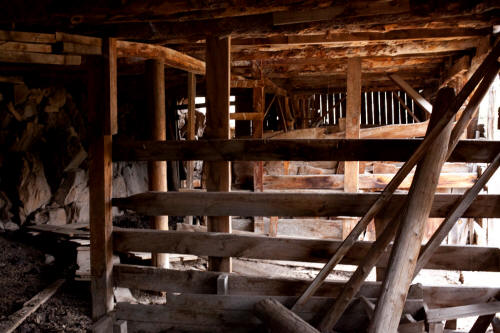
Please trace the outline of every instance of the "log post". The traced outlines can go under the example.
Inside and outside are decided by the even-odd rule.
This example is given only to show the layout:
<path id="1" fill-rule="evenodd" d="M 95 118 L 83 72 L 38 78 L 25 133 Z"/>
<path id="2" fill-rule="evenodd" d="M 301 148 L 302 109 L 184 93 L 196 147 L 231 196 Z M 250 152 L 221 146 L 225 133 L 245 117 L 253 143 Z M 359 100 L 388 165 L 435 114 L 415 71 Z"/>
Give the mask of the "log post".
<path id="1" fill-rule="evenodd" d="M 188 103 L 187 126 L 187 140 L 195 140 L 196 111 L 195 109 L 196 87 L 196 77 L 194 73 L 188 73 Z M 187 189 L 193 189 L 193 183 L 194 161 L 189 160 L 191 161 L 187 161 Z"/>
<path id="2" fill-rule="evenodd" d="M 165 65 L 162 60 L 147 60 L 145 68 L 147 96 L 147 108 L 150 131 L 150 140 L 161 141 L 166 140 L 166 121 L 165 100 L 164 69 Z M 148 164 L 148 175 L 149 183 L 148 187 L 150 191 L 167 191 L 167 166 L 166 161 L 150 161 Z M 152 254 L 152 262 L 153 266 L 164 268 L 169 268 L 168 254 L 162 253 Z M 168 216 L 155 216 L 151 218 L 156 230 L 168 230 Z"/>
<path id="3" fill-rule="evenodd" d="M 113 309 L 112 252 L 112 207 L 111 203 L 112 195 L 112 135 L 117 132 L 117 88 L 116 39 L 103 39 L 103 57 L 90 62 L 88 85 L 89 111 L 89 136 L 90 140 L 89 169 L 90 234 L 91 243 L 90 248 L 91 266 L 92 318 L 97 321 Z"/>
<path id="4" fill-rule="evenodd" d="M 349 58 L 347 68 L 347 103 L 346 122 L 345 137 L 348 139 L 360 139 L 361 97 L 361 58 Z M 359 184 L 359 161 L 345 161 L 344 174 L 344 192 L 358 192 Z M 354 227 L 356 223 L 356 219 L 346 219 L 343 224 L 343 238 L 345 239 Z"/>
<path id="5" fill-rule="evenodd" d="M 270 328 L 271 332 L 294 333 L 319 333 L 316 329 L 306 322 L 296 314 L 290 311 L 283 305 L 279 302 L 271 298 L 267 298 L 257 303 L 254 308 L 256 316 L 260 319 Z"/>
<path id="6" fill-rule="evenodd" d="M 206 95 L 207 107 L 206 130 L 205 138 L 209 139 L 230 139 L 229 114 L 230 80 L 230 37 L 211 36 L 207 38 L 206 61 Z M 207 168 L 206 187 L 207 191 L 215 191 L 230 192 L 231 183 L 230 162 L 225 161 L 207 162 Z M 207 220 L 208 231 L 213 232 L 224 232 L 231 233 L 231 216 L 210 216 Z M 210 257 L 209 260 L 209 270 L 224 272 L 231 272 L 231 259 Z"/>
<path id="7" fill-rule="evenodd" d="M 391 254 L 389 265 L 377 306 L 375 310 L 374 318 L 370 325 L 369 332 L 396 332 L 410 284 L 412 280 L 423 237 L 425 224 L 428 219 L 441 169 L 447 155 L 449 141 L 452 127 L 450 122 L 436 139 L 435 143 L 423 160 L 418 166 L 409 193 L 407 206 L 401 219 L 400 226 Z M 436 113 L 440 117 L 446 112 L 447 104 L 455 97 L 453 89 L 449 88 L 439 90 L 434 107 L 429 126 L 433 127 L 438 120 Z"/>

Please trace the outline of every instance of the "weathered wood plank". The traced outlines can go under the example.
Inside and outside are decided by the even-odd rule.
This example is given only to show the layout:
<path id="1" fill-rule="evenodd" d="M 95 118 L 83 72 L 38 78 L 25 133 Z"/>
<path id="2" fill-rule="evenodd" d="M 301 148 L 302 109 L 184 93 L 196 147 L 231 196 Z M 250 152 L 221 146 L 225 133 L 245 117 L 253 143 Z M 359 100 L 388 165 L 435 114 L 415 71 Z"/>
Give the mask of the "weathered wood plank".
<path id="1" fill-rule="evenodd" d="M 361 58 L 348 58 L 347 77 L 347 104 L 346 121 L 345 138 L 350 139 L 360 139 L 361 103 Z M 343 187 L 345 192 L 357 192 L 359 188 L 359 161 L 346 161 L 344 169 L 344 178 Z"/>
<path id="2" fill-rule="evenodd" d="M 28 43 L 52 43 L 56 42 L 56 35 L 54 34 L 29 32 L 13 31 L 0 30 L 0 40 L 5 41 L 27 42 Z"/>
<path id="3" fill-rule="evenodd" d="M 234 192 L 227 193 L 191 192 L 170 193 L 166 192 L 148 192 L 124 198 L 113 198 L 113 204 L 121 209 L 128 209 L 133 210 L 140 214 L 152 216 L 159 215 L 185 216 L 190 214 L 201 216 L 339 216 L 361 216 L 378 199 L 378 194 L 372 193 L 264 193 Z M 500 217 L 500 195 L 479 195 L 462 217 Z M 460 199 L 461 195 L 449 194 L 436 194 L 430 217 L 446 217 L 456 201 Z M 385 211 L 396 210 L 404 201 L 407 195 L 401 194 L 395 194 L 389 201 Z"/>
<path id="4" fill-rule="evenodd" d="M 9 316 L 4 320 L 0 324 L 0 330 L 4 333 L 10 333 L 14 332 L 17 327 L 29 316 L 33 313 L 43 304 L 48 300 L 55 294 L 65 281 L 64 278 L 56 281 L 40 292 L 28 301 L 24 303 L 22 308 Z"/>
<path id="5" fill-rule="evenodd" d="M 292 238 L 240 235 L 223 233 L 144 230 L 125 229 L 115 228 L 113 232 L 114 249 L 119 252 L 126 252 L 131 251 L 146 252 L 190 254 L 201 256 L 228 257 L 315 262 L 325 262 L 336 250 L 340 245 L 340 241 L 299 239 Z M 482 271 L 500 271 L 500 249 L 474 246 L 440 246 L 425 268 L 432 269 L 475 270 Z M 346 264 L 358 264 L 367 254 L 370 249 L 372 242 L 356 242 L 353 247 L 346 255 L 342 262 Z M 377 265 L 379 267 L 386 267 L 389 252 L 383 254 Z M 463 260 L 456 261 L 457 256 Z"/>
<path id="6" fill-rule="evenodd" d="M 345 176 L 340 173 L 335 175 L 304 175 L 282 176 L 274 176 L 264 175 L 263 180 L 265 190 L 282 190 L 305 189 L 329 189 L 329 190 L 345 188 Z M 439 176 L 438 188 L 467 188 L 473 185 L 474 181 L 477 177 L 475 173 L 446 173 Z M 394 174 L 359 174 L 359 189 L 383 190 L 394 176 Z M 398 187 L 400 189 L 409 189 L 413 180 L 413 175 L 409 174 Z"/>
<path id="7" fill-rule="evenodd" d="M 76 66 L 81 65 L 81 57 L 77 55 L 62 55 L 43 53 L 28 52 L 22 51 L 18 51 L 2 50 L 0 53 L 0 62 L 19 63 L 41 64 L 54 65 L 74 65 Z"/>
<path id="8" fill-rule="evenodd" d="M 479 304 L 474 304 L 462 306 L 434 309 L 430 309 L 426 311 L 427 321 L 430 323 L 435 322 L 466 317 L 481 316 L 500 312 L 500 302 L 491 302 L 487 303 Z"/>
<path id="9" fill-rule="evenodd" d="M 433 108 L 431 104 L 416 91 L 406 82 L 398 75 L 397 74 L 393 74 L 389 76 L 402 90 L 403 90 L 425 111 L 429 114 L 432 113 Z"/>
<path id="10" fill-rule="evenodd" d="M 272 298 L 265 298 L 255 304 L 254 311 L 257 317 L 265 323 L 267 327 L 273 331 L 287 333 L 318 333 L 320 332 L 296 314 L 288 310 L 283 304 Z"/>
<path id="11" fill-rule="evenodd" d="M 370 161 L 406 161 L 417 148 L 422 141 L 421 139 L 321 139 L 314 140 L 302 139 L 255 140 L 236 139 L 232 140 L 167 141 L 127 141 L 115 142 L 113 148 L 113 160 L 194 160 L 217 161 L 268 161 L 277 160 L 300 161 L 343 161 L 347 160 Z M 500 141 L 468 140 L 461 140 L 449 158 L 451 162 L 490 163 L 500 151 Z"/>
<path id="12" fill-rule="evenodd" d="M 197 74 L 205 74 L 205 64 L 204 62 L 185 54 L 169 48 L 161 46 L 134 42 L 122 41 L 117 41 L 117 53 L 118 57 L 136 57 L 150 59 L 162 59 L 165 63 L 165 65 L 190 72 Z"/>

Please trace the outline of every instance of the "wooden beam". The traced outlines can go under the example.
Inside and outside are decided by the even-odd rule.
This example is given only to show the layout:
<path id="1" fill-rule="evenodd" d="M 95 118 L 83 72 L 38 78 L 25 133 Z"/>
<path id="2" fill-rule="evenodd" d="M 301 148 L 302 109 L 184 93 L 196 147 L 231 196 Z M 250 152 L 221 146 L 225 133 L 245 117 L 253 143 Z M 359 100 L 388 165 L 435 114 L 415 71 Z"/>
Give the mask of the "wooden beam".
<path id="1" fill-rule="evenodd" d="M 273 161 L 278 160 L 305 161 L 406 161 L 417 149 L 422 141 L 421 139 L 320 139 L 314 140 L 302 139 L 258 140 L 249 140 L 239 139 L 233 140 L 206 139 L 197 141 L 119 141 L 114 143 L 113 150 L 113 160 L 119 161 L 188 160 L 221 161 Z M 500 151 L 500 141 L 468 140 L 461 140 L 453 151 L 448 162 L 490 163 Z"/>
<path id="2" fill-rule="evenodd" d="M 401 217 L 400 227 L 391 254 L 391 260 L 383 284 L 384 288 L 378 301 L 373 320 L 370 325 L 369 332 L 392 332 L 397 330 L 398 321 L 402 314 L 404 301 L 413 276 L 424 234 L 424 228 L 427 223 L 442 166 L 446 158 L 452 127 L 451 121 L 436 139 L 433 146 L 417 167 L 412 186 L 409 192 L 408 201 Z M 433 109 L 433 115 L 430 120 L 429 132 L 446 112 L 449 101 L 455 98 L 454 90 L 450 88 L 442 88 L 438 93 Z"/>
<path id="3" fill-rule="evenodd" d="M 415 277 L 432 255 L 433 251 L 440 245 L 449 233 L 457 221 L 463 214 L 463 213 L 470 205 L 487 183 L 488 181 L 493 175 L 500 165 L 500 153 L 483 173 L 476 182 L 463 196 L 454 206 L 452 210 L 436 231 L 434 233 L 423 248 L 418 258 L 414 273 Z"/>
<path id="4" fill-rule="evenodd" d="M 32 298 L 28 301 L 24 303 L 22 308 L 14 313 L 10 315 L 0 323 L 0 330 L 5 333 L 11 333 L 15 331 L 17 327 L 23 323 L 25 319 L 29 317 L 33 313 L 43 304 L 49 300 L 58 290 L 62 286 L 65 281 L 64 279 L 59 279 L 37 294 Z"/>
<path id="5" fill-rule="evenodd" d="M 166 140 L 166 121 L 165 98 L 165 85 L 164 70 L 165 68 L 163 60 L 146 60 L 146 82 L 147 108 L 150 132 L 150 139 L 156 141 Z M 148 189 L 151 191 L 167 191 L 167 166 L 165 161 L 148 161 Z M 167 268 L 169 265 L 168 255 L 164 253 L 156 253 L 152 255 L 152 262 L 154 266 Z M 155 216 L 151 218 L 155 230 L 168 230 L 168 216 Z"/>
<path id="6" fill-rule="evenodd" d="M 338 173 L 333 175 L 304 175 L 282 176 L 273 176 L 265 175 L 263 178 L 263 185 L 265 190 L 287 190 L 310 189 L 338 190 L 345 189 L 346 183 L 346 176 Z M 447 173 L 440 175 L 438 182 L 438 188 L 467 188 L 473 185 L 477 177 L 476 173 Z M 358 179 L 359 183 L 357 188 L 365 190 L 383 190 L 385 186 L 389 183 L 395 174 L 359 174 Z M 398 187 L 398 189 L 409 189 L 414 178 L 412 173 L 404 179 Z"/>
<path id="7" fill-rule="evenodd" d="M 134 42 L 122 41 L 117 41 L 117 51 L 118 57 L 136 57 L 148 59 L 162 59 L 165 63 L 165 65 L 190 72 L 197 74 L 205 74 L 205 63 L 197 59 L 167 47 L 155 45 Z"/>
<path id="8" fill-rule="evenodd" d="M 373 193 L 301 193 L 297 192 L 275 193 L 221 192 L 215 193 L 207 192 L 203 193 L 191 192 L 174 193 L 162 192 L 149 192 L 122 198 L 113 198 L 113 205 L 123 210 L 127 209 L 135 211 L 139 214 L 150 216 L 160 215 L 185 216 L 190 214 L 198 216 L 339 216 L 362 216 L 379 198 L 379 194 Z M 500 195 L 479 195 L 462 217 L 473 217 L 496 218 L 500 217 Z M 461 196 L 456 194 L 436 194 L 429 217 L 446 217 Z M 379 213 L 383 216 L 389 211 L 398 209 L 406 199 L 406 194 L 395 194 L 388 200 L 387 208 Z"/>
<path id="9" fill-rule="evenodd" d="M 446 308 L 430 309 L 426 311 L 426 315 L 428 323 L 438 322 L 446 320 L 461 318 L 466 317 L 480 316 L 498 313 L 500 312 L 500 302 L 488 302 L 490 303 L 477 304 L 473 304 L 469 305 Z"/>
<path id="10" fill-rule="evenodd" d="M 0 62 L 17 63 L 43 64 L 50 65 L 60 65 L 77 66 L 81 65 L 81 57 L 76 55 L 63 55 L 43 53 L 39 53 L 23 51 L 14 51 L 0 50 Z"/>
<path id="11" fill-rule="evenodd" d="M 113 309 L 112 256 L 112 207 L 111 203 L 112 193 L 112 149 L 113 117 L 116 98 L 116 69 L 112 67 L 117 63 L 113 59 L 115 44 L 115 39 L 105 39 L 103 45 L 104 57 L 97 58 L 89 71 L 88 88 L 89 104 L 89 127 L 90 131 L 89 170 L 90 234 L 91 244 L 90 248 L 92 301 L 92 317 L 95 322 Z"/>
<path id="12" fill-rule="evenodd" d="M 314 262 L 325 262 L 338 249 L 341 241 L 300 239 L 280 237 L 255 236 L 238 234 L 203 232 L 162 231 L 141 229 L 125 229 L 115 228 L 113 234 L 114 249 L 118 252 L 149 252 L 191 254 L 200 256 L 223 257 L 235 257 L 259 259 L 282 260 Z M 500 249 L 474 246 L 441 246 L 426 267 L 428 269 L 467 270 L 488 271 L 500 271 L 499 257 Z M 342 263 L 358 265 L 370 252 L 371 242 L 355 242 L 353 248 L 347 252 Z M 389 253 L 384 253 L 381 259 L 376 261 L 377 267 L 386 267 Z M 463 257 L 468 259 L 458 261 L 454 258 Z"/>
<path id="13" fill-rule="evenodd" d="M 56 43 L 56 35 L 54 34 L 29 32 L 13 31 L 0 30 L 0 40 L 5 41 L 25 42 L 30 43 Z"/>
<path id="14" fill-rule="evenodd" d="M 433 113 L 432 112 L 432 105 L 408 84 L 398 75 L 396 74 L 389 75 L 389 77 L 416 102 L 423 110 L 429 114 Z"/>
<path id="15" fill-rule="evenodd" d="M 361 97 L 361 58 L 349 58 L 347 72 L 347 103 L 346 122 L 345 137 L 348 139 L 360 139 Z M 346 161 L 344 171 L 344 192 L 357 192 L 359 187 L 359 161 Z"/>
<path id="16" fill-rule="evenodd" d="M 205 137 L 209 139 L 230 139 L 229 113 L 230 85 L 231 76 L 230 73 L 230 37 L 222 37 L 214 36 L 207 38 L 206 59 L 207 64 L 206 81 L 206 95 L 207 107 Z M 231 173 L 230 162 L 222 161 L 213 162 L 207 163 L 207 170 L 206 185 L 207 191 L 222 192 L 229 192 L 231 187 Z M 231 216 L 209 216 L 207 225 L 209 231 L 214 231 L 231 233 Z M 209 258 L 209 269 L 222 272 L 231 272 L 231 262 L 230 258 Z"/>
<path id="17" fill-rule="evenodd" d="M 262 122 L 264 114 L 263 113 L 249 112 L 247 113 L 240 112 L 236 113 L 231 113 L 230 115 L 230 119 L 233 120 L 245 120 L 258 121 Z"/>
<path id="18" fill-rule="evenodd" d="M 296 314 L 290 311 L 281 303 L 272 298 L 266 298 L 255 304 L 254 309 L 256 316 L 264 322 L 269 329 L 276 332 L 293 333 L 318 333 L 320 332 Z"/>

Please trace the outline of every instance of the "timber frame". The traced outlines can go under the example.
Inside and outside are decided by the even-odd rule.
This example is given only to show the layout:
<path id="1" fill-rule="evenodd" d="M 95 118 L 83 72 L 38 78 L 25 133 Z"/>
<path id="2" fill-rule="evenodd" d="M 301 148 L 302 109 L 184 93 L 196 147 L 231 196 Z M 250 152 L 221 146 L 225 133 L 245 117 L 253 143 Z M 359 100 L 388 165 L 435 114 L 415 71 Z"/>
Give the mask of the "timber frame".
<path id="1" fill-rule="evenodd" d="M 145 6 L 132 1 L 117 9 L 114 1 L 106 0 L 95 11 L 79 4 L 56 13 L 45 7 L 37 14 L 18 15 L 22 5 L 0 12 L 0 23 L 7 24 L 15 15 L 18 26 L 59 33 L 32 33 L 0 30 L 0 39 L 9 42 L 0 48 L 0 63 L 23 63 L 70 67 L 85 66 L 88 86 L 90 143 L 89 163 L 92 312 L 95 332 L 111 332 L 126 321 L 128 332 L 192 331 L 243 332 L 265 331 L 267 326 L 279 331 L 350 332 L 369 327 L 370 332 L 396 332 L 402 315 L 419 316 L 420 309 L 428 306 L 426 323 L 429 330 L 439 332 L 441 322 L 471 314 L 480 315 L 479 328 L 490 322 L 499 302 L 485 303 L 500 296 L 499 287 L 443 287 L 411 285 L 412 278 L 422 269 L 500 272 L 500 251 L 499 247 L 440 245 L 458 218 L 500 218 L 500 195 L 478 194 L 499 166 L 500 141 L 460 140 L 476 115 L 476 109 L 499 72 L 500 43 L 492 27 L 499 23 L 499 7 L 489 0 L 467 5 L 460 1 L 434 5 L 429 1 L 353 1 L 346 5 L 322 1 L 246 1 L 244 13 L 230 1 L 221 1 L 207 9 L 203 1 L 179 2 L 146 1 Z M 150 140 L 134 141 L 118 136 L 118 67 L 134 73 L 145 69 L 150 93 L 147 105 L 151 134 Z M 314 280 L 261 277 L 232 273 L 232 258 L 299 261 L 326 264 Z M 277 237 L 278 216 L 311 217 L 343 216 L 351 222 L 340 240 Z M 113 161 L 148 161 L 150 191 L 123 198 L 112 198 Z M 337 161 L 343 164 L 343 175 L 266 175 L 262 164 L 267 161 Z M 187 95 L 188 125 L 186 141 L 167 139 L 165 125 L 165 90 Z M 166 293 L 166 305 L 114 303 L 113 290 L 116 286 Z M 155 229 L 113 228 L 113 207 L 152 217 Z M 231 191 L 231 163 L 237 161 L 253 162 L 253 191 Z M 168 267 L 168 252 L 208 257 L 208 271 L 178 271 Z M 187 191 L 168 193 L 166 161 L 187 161 Z M 439 178 L 445 161 L 491 164 L 480 178 L 461 174 Z M 360 174 L 360 161 L 403 162 L 399 169 L 382 181 Z M 207 216 L 206 228 L 193 231 L 168 230 L 168 216 Z M 255 231 L 269 217 L 269 236 L 232 230 L 231 216 L 254 216 Z M 196 95 L 206 90 L 207 126 L 204 139 L 195 140 Z M 113 263 L 113 255 L 130 252 L 152 252 L 154 267 Z M 358 268 L 348 282 L 324 281 L 337 264 L 354 265 Z M 446 219 L 433 236 L 421 249 L 422 227 L 429 217 Z M 194 161 L 206 161 L 204 192 L 193 187 Z M 466 194 L 436 193 L 439 184 L 449 181 L 468 189 Z M 237 113 L 230 113 L 231 89 L 251 92 L 243 103 L 236 98 Z M 360 235 L 374 219 L 377 236 L 374 241 L 358 241 Z M 377 268 L 377 282 L 364 281 L 372 268 Z M 332 191 L 317 193 L 298 192 L 296 187 Z M 277 131 L 265 132 L 274 116 Z M 236 139 L 232 138 L 230 120 L 236 121 Z M 411 323 L 423 333 L 424 322 Z M 378 189 L 382 193 L 365 193 L 361 191 Z M 404 188 L 408 194 L 394 193 Z M 67 29 L 67 17 L 73 26 Z"/>

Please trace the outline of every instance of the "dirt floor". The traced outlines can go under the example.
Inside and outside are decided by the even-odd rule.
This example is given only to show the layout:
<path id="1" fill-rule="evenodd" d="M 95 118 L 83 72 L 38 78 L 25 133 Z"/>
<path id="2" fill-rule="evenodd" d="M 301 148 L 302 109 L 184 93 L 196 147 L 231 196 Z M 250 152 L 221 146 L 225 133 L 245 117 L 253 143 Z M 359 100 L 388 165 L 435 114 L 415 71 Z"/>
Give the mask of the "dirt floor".
<path id="1" fill-rule="evenodd" d="M 4 236 L 0 236 L 0 293 L 0 322 L 8 316 L 23 307 L 23 304 L 57 279 L 64 277 L 64 271 L 58 267 L 52 256 L 18 240 L 9 239 Z M 55 295 L 22 323 L 15 332 L 90 332 L 91 325 L 90 312 L 90 292 L 88 283 L 68 281 L 59 290 Z"/>

